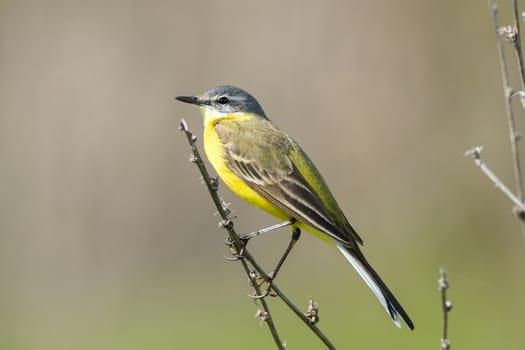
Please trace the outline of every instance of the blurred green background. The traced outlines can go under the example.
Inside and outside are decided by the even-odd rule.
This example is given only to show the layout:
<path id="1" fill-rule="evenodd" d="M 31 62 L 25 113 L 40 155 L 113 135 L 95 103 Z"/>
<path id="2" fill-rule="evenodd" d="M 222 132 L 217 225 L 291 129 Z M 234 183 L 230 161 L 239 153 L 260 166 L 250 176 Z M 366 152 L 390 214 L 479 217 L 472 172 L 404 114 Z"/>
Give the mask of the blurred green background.
<path id="1" fill-rule="evenodd" d="M 513 181 L 501 80 L 493 30 L 486 1 L 327 1 L 323 2 L 283 1 L 45 1 L 1 0 L 0 9 L 0 349 L 272 349 L 274 345 L 267 329 L 253 316 L 258 307 L 246 296 L 251 292 L 240 265 L 223 260 L 225 233 L 217 229 L 218 218 L 195 167 L 188 162 L 189 146 L 177 127 L 183 116 L 200 138 L 202 121 L 198 111 L 172 99 L 177 95 L 198 93 L 217 84 L 235 84 L 256 95 L 271 119 L 298 140 L 321 170 L 354 226 L 366 242 L 365 252 L 415 321 L 416 331 L 397 330 L 362 281 L 339 253 L 309 235 L 304 235 L 278 278 L 278 284 L 303 309 L 311 295 L 320 305 L 321 330 L 341 349 L 438 349 L 441 329 L 440 299 L 437 287 L 439 266 L 449 270 L 451 313 L 450 336 L 454 349 L 524 349 L 525 243 L 508 201 L 463 154 L 470 146 L 485 145 L 484 158 L 509 186 Z M 290 349 L 321 349 L 322 345 L 279 301 L 270 300 L 278 328 Z M 219 194 L 235 208 L 237 230 L 246 232 L 276 221 L 245 204 L 223 186 Z M 290 238 L 284 230 L 249 243 L 253 253 L 269 270 Z M 509 20 L 510 4 L 503 4 L 501 24 Z"/>

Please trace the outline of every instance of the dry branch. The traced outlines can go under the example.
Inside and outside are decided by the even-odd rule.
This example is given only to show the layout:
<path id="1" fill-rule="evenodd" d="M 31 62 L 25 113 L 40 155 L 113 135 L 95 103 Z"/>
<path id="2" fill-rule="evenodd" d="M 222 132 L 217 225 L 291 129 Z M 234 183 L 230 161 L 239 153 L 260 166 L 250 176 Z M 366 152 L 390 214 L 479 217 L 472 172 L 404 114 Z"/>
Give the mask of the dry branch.
<path id="1" fill-rule="evenodd" d="M 220 226 L 228 231 L 230 249 L 237 255 L 235 260 L 240 261 L 246 274 L 255 290 L 256 295 L 262 295 L 259 286 L 258 276 L 266 281 L 270 281 L 270 278 L 243 244 L 238 234 L 235 232 L 233 222 L 229 216 L 230 212 L 222 202 L 217 194 L 218 184 L 218 180 L 210 176 L 202 159 L 196 145 L 196 137 L 188 128 L 186 121 L 182 119 L 180 124 L 180 128 L 186 135 L 192 151 L 191 161 L 197 165 L 213 201 L 222 219 Z M 320 330 L 312 319 L 299 310 L 276 284 L 273 280 L 271 286 L 273 294 L 281 299 L 292 311 L 325 345 L 329 349 L 335 349 L 335 347 L 327 337 Z M 267 323 L 272 336 L 278 349 L 285 349 L 285 346 L 280 339 L 265 298 L 257 298 L 261 303 L 263 310 L 258 310 L 256 316 Z M 252 273 L 254 269 L 257 273 Z M 315 305 L 317 314 L 317 305 Z M 249 265 L 253 266 L 252 270 Z"/>

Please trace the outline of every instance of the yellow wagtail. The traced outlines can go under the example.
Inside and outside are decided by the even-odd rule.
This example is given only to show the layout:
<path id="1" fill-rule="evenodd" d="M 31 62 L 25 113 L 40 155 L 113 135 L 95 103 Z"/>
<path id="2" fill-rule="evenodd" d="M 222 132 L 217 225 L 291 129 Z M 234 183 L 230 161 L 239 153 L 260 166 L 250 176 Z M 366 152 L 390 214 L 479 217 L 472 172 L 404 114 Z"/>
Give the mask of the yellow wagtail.
<path id="1" fill-rule="evenodd" d="M 253 205 L 273 215 L 284 222 L 273 226 L 280 227 L 287 225 L 306 230 L 339 249 L 363 279 L 386 310 L 397 326 L 400 327 L 399 314 L 410 329 L 414 329 L 413 323 L 398 301 L 366 259 L 359 247 L 362 240 L 347 220 L 320 173 L 310 159 L 292 138 L 273 124 L 267 117 L 257 100 L 244 90 L 231 86 L 217 86 L 197 96 L 178 96 L 177 100 L 198 106 L 204 118 L 204 145 L 207 156 L 220 177 L 233 192 Z"/>

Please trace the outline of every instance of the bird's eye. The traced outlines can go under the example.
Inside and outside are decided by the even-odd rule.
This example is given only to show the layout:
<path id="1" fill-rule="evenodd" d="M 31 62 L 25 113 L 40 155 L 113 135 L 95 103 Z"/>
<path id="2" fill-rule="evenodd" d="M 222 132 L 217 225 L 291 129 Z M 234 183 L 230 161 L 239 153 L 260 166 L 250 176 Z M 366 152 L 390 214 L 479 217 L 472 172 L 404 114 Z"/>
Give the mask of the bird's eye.
<path id="1" fill-rule="evenodd" d="M 219 104 L 224 105 L 228 103 L 229 101 L 229 100 L 226 96 L 222 96 L 218 98 L 217 101 Z"/>

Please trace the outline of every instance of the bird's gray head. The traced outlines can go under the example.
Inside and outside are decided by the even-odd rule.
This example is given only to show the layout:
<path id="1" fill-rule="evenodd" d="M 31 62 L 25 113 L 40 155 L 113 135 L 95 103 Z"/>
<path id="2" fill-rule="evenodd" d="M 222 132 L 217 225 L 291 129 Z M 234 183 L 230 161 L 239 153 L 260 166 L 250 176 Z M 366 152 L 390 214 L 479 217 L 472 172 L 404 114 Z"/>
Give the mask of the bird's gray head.
<path id="1" fill-rule="evenodd" d="M 224 85 L 214 87 L 199 95 L 193 96 L 179 96 L 175 98 L 180 101 L 200 106 L 205 117 L 209 114 L 213 115 L 215 118 L 221 115 L 225 116 L 237 113 L 250 113 L 258 115 L 262 117 L 267 118 L 262 108 L 256 99 L 247 92 L 237 87 Z"/>

